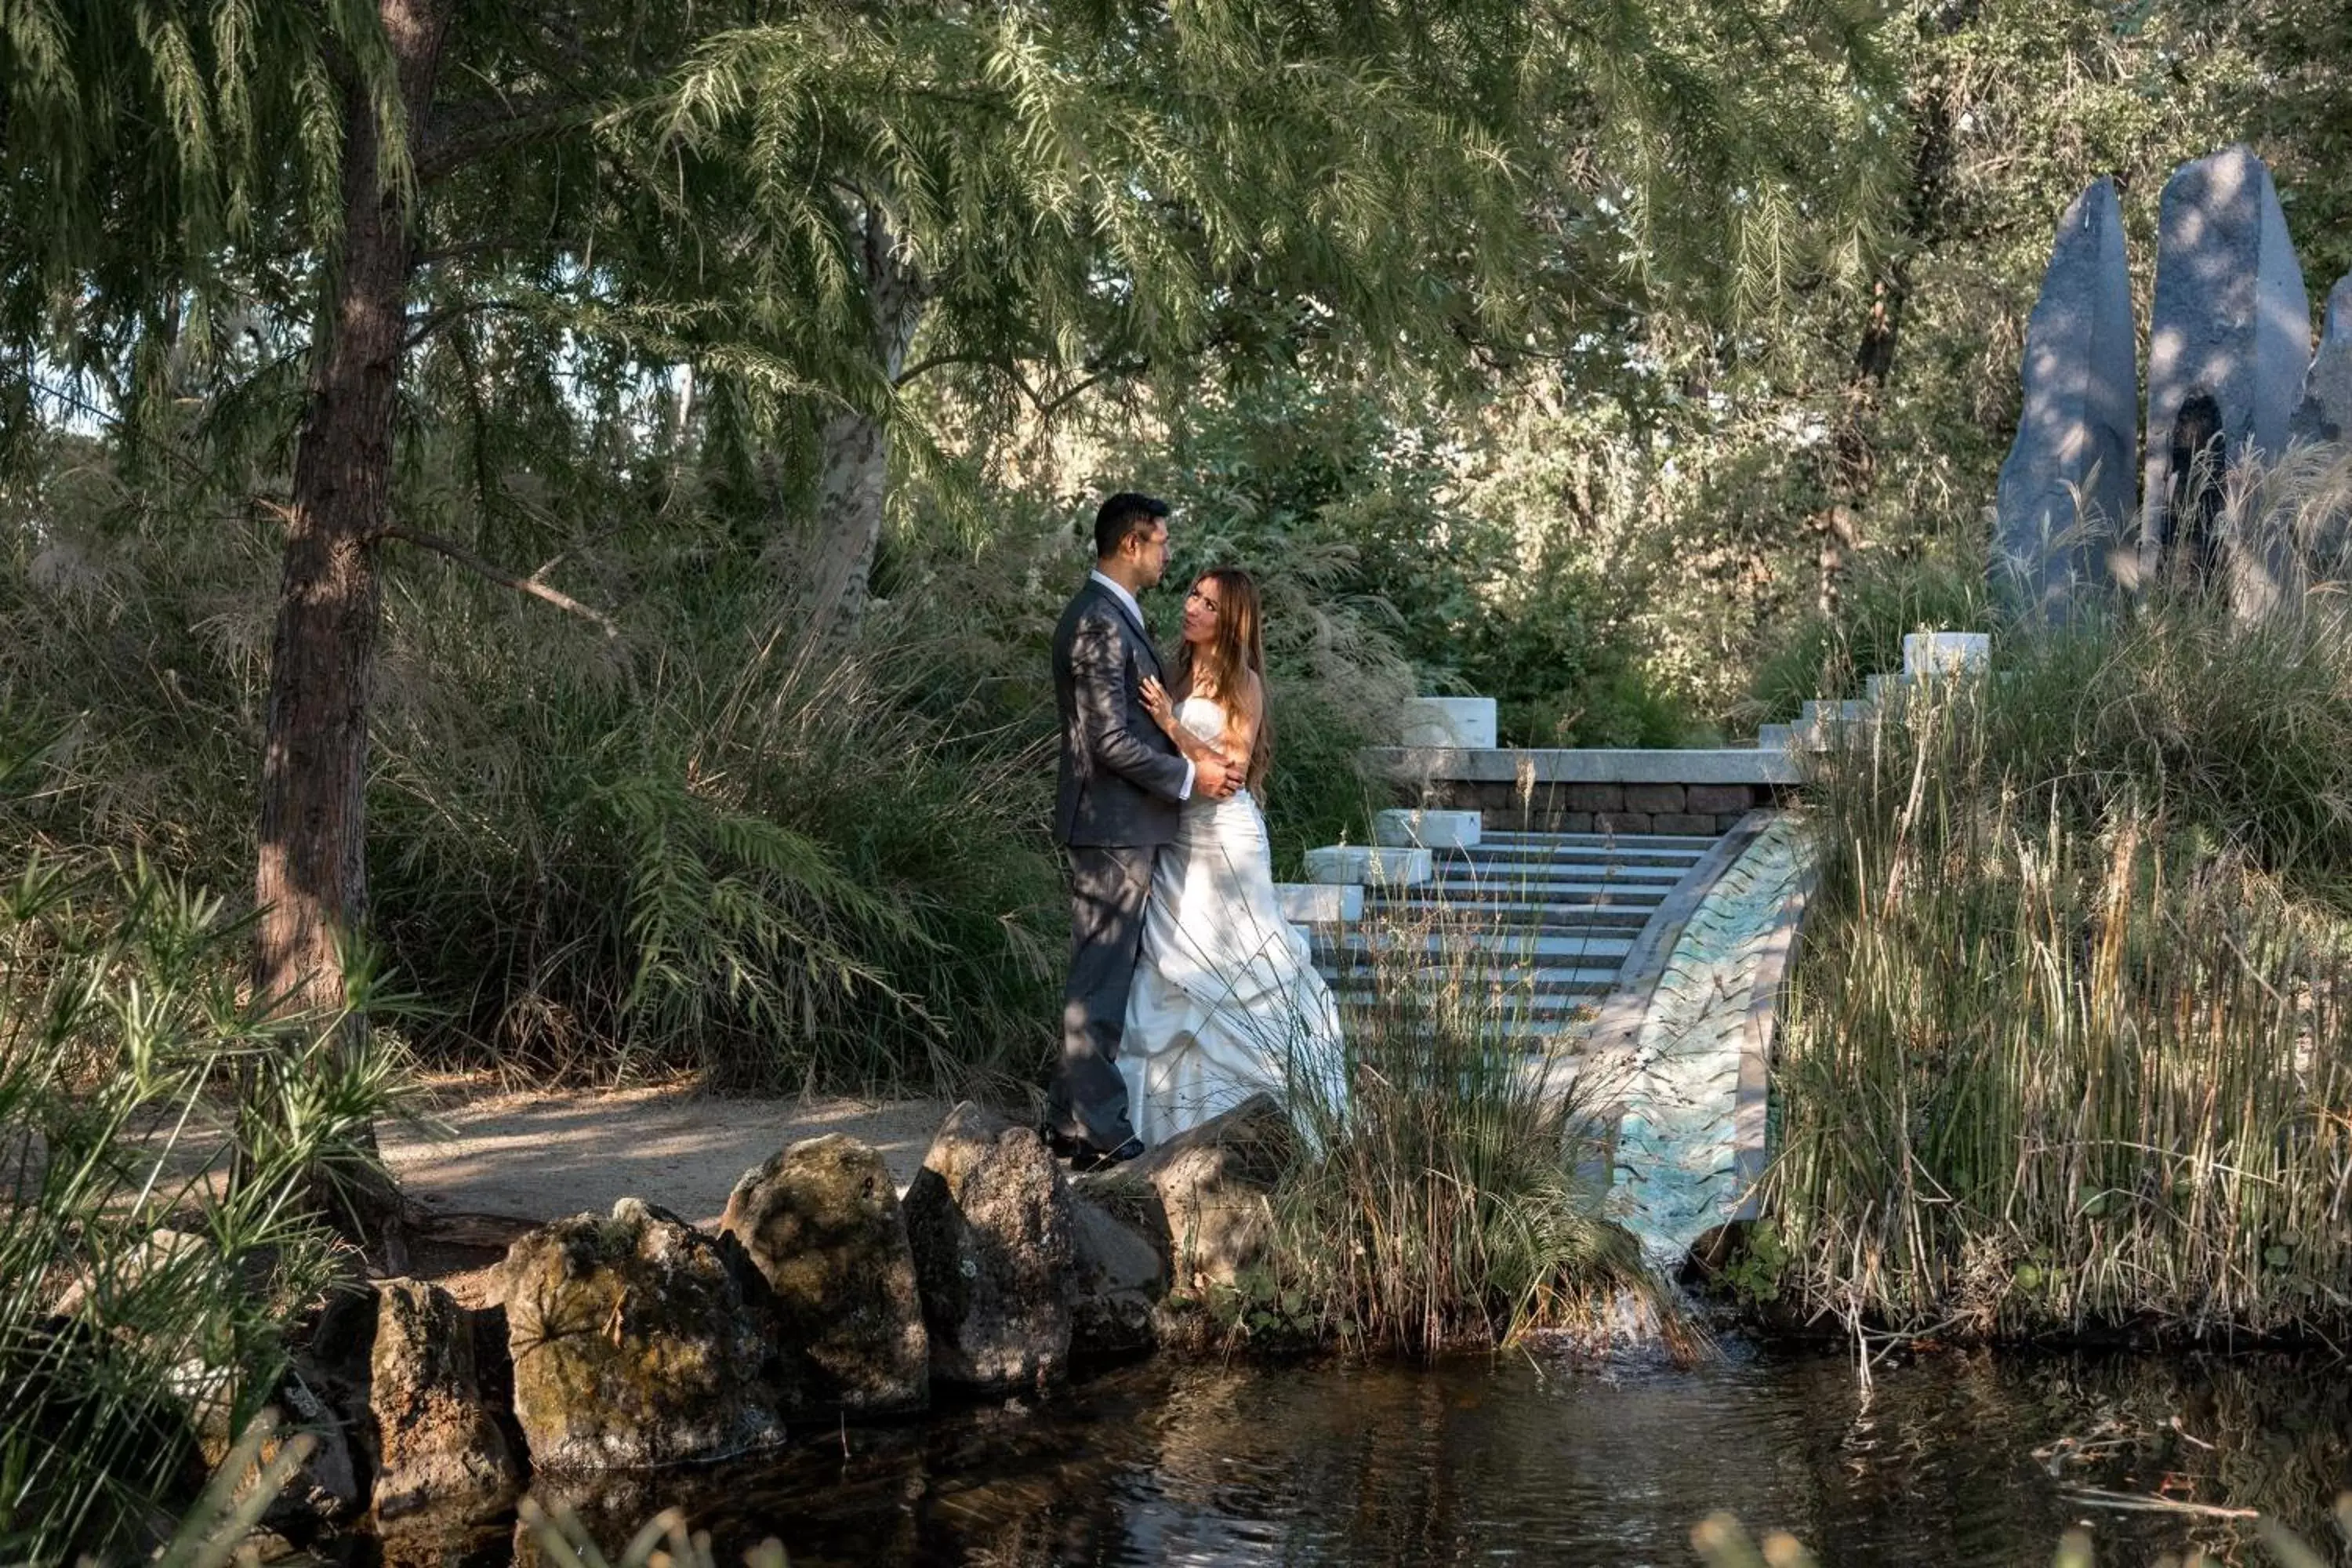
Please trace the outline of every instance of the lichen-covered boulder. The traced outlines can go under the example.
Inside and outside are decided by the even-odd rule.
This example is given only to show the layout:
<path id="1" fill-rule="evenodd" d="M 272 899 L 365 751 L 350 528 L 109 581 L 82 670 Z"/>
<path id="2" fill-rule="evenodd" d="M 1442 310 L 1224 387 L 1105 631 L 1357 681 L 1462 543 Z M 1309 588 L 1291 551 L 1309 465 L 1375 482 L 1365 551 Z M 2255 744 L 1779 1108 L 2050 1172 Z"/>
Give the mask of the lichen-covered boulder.
<path id="1" fill-rule="evenodd" d="M 1066 1371 L 1071 1342 L 1072 1215 L 1068 1182 L 1037 1134 L 968 1102 L 957 1106 L 942 1124 L 905 1199 L 905 1213 L 930 1347 L 933 1377 L 981 1389 L 1003 1391 L 1054 1381 Z"/>
<path id="2" fill-rule="evenodd" d="M 1085 1195 L 1073 1194 L 1073 1355 L 1118 1354 L 1148 1348 L 1154 1342 L 1155 1308 L 1167 1290 L 1168 1276 L 1162 1255 L 1155 1243 Z"/>
<path id="3" fill-rule="evenodd" d="M 830 1134 L 798 1142 L 745 1173 L 731 1194 L 721 1224 L 767 1283 L 777 1343 L 792 1363 L 792 1398 L 799 1405 L 866 1415 L 919 1408 L 929 1400 L 929 1349 L 907 1229 L 892 1174 L 877 1151 L 842 1134 Z"/>
<path id="4" fill-rule="evenodd" d="M 1166 1249 L 1175 1291 L 1198 1295 L 1215 1286 L 1230 1286 L 1263 1258 L 1273 1233 L 1269 1195 L 1291 1155 L 1296 1136 L 1286 1113 L 1271 1095 L 1256 1094 L 1218 1117 L 1174 1137 L 1114 1173 L 1119 1188 L 1150 1192 L 1142 1215 Z"/>
<path id="5" fill-rule="evenodd" d="M 430 1506 L 483 1513 L 502 1509 L 520 1489 L 521 1468 L 480 1386 L 470 1316 L 446 1289 L 427 1283 L 396 1279 L 380 1287 L 376 1327 L 370 1356 L 369 1404 L 377 1439 L 377 1465 L 372 1494 L 378 1519 L 392 1519 Z"/>
<path id="6" fill-rule="evenodd" d="M 772 1381 L 767 1328 L 746 1299 L 743 1279 L 721 1245 L 675 1216 L 625 1197 L 606 1219 L 587 1214 L 555 1223 L 515 1240 L 503 1265 L 502 1289 L 513 1370 L 514 1408 L 534 1468 L 554 1472 L 636 1468 L 732 1457 L 774 1446 L 783 1437 Z"/>

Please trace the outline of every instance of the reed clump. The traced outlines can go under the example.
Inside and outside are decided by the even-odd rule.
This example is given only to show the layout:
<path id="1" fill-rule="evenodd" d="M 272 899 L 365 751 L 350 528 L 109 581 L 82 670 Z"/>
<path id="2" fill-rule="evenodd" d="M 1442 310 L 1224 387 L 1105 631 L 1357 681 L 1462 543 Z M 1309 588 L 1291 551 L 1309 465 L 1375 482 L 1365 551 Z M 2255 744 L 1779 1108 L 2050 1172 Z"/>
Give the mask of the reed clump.
<path id="1" fill-rule="evenodd" d="M 1767 1261 L 1751 1283 L 1853 1325 L 1991 1336 L 2135 1328 L 2194 1337 L 2343 1333 L 2352 1316 L 2352 638 L 2328 600 L 2250 622 L 2200 596 L 2178 596 L 2069 631 L 2004 639 L 1992 678 L 1918 694 L 1822 765 L 1811 797 L 1825 864 L 1789 1001 L 1777 1084 L 1780 1152 L 1767 1182 L 1777 1226 L 1751 1254 Z"/>
<path id="2" fill-rule="evenodd" d="M 1312 1074 L 1294 1073 L 1287 1100 L 1302 1148 L 1274 1194 L 1276 1290 L 1324 1337 L 1345 1347 L 1427 1357 L 1556 1335 L 1595 1345 L 1628 1337 L 1661 1338 L 1679 1354 L 1696 1347 L 1696 1337 L 1664 1289 L 1644 1267 L 1634 1237 L 1603 1215 L 1610 1124 L 1606 1092 L 1511 1027 L 1526 1001 L 1523 989 L 1504 980 L 1503 952 L 1449 935 L 1443 922 L 1374 918 L 1339 978 L 1345 1034 L 1344 1093 Z"/>

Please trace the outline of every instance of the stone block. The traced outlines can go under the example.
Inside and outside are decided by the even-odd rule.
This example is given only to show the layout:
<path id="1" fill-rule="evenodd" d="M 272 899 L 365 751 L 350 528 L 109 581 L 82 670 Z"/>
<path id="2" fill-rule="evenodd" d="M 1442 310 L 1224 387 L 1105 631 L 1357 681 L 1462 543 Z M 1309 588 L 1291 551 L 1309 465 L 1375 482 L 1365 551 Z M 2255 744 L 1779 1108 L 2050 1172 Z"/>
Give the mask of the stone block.
<path id="1" fill-rule="evenodd" d="M 1285 920 L 1301 925 L 1328 925 L 1357 922 L 1363 917 L 1364 889 L 1360 885 L 1302 883 L 1278 883 L 1275 888 L 1277 907 Z"/>
<path id="2" fill-rule="evenodd" d="M 1616 784 L 1570 784 L 1565 787 L 1563 804 L 1566 809 L 1582 812 L 1613 812 L 1626 809 L 1625 786 Z"/>
<path id="3" fill-rule="evenodd" d="M 2269 171 L 2252 151 L 2242 145 L 2180 166 L 2167 184 L 2160 201 L 2158 247 L 2149 326 L 2139 569 L 2202 583 L 2227 574 L 2233 599 L 2253 608 L 2278 588 L 2276 562 L 2265 559 L 2223 560 L 2219 515 L 2224 474 L 2252 456 L 2274 461 L 2283 452 L 2311 357 L 2310 303 Z"/>
<path id="4" fill-rule="evenodd" d="M 1716 832 L 1719 834 L 1731 832 L 1746 817 L 1747 812 L 1719 813 L 1713 819 Z"/>
<path id="5" fill-rule="evenodd" d="M 1618 811 L 1594 813 L 1592 831 L 1604 834 L 1631 835 L 1649 834 L 1654 831 L 1649 814 Z"/>
<path id="6" fill-rule="evenodd" d="M 1716 818 L 1711 815 L 1682 813 L 1658 813 L 1652 817 L 1652 832 L 1667 835 L 1710 835 L 1717 831 L 1714 826 Z"/>
<path id="7" fill-rule="evenodd" d="M 1691 785 L 1685 792 L 1685 810 L 1691 813 L 1710 815 L 1732 812 L 1743 812 L 1755 805 L 1753 788 L 1747 785 Z"/>
<path id="8" fill-rule="evenodd" d="M 1633 812 L 1651 813 L 1681 813 L 1685 811 L 1685 787 L 1676 784 L 1628 784 L 1624 790 L 1623 809 Z"/>
<path id="9" fill-rule="evenodd" d="M 2104 176 L 2079 195 L 2062 218 L 2036 305 L 2028 324 L 2021 370 L 2023 405 L 2019 429 L 1999 477 L 1992 574 L 1994 589 L 2029 616 L 2063 624 L 2078 595 L 2101 593 L 2112 581 L 2111 552 L 2134 507 L 2138 435 L 2136 336 L 2125 236 L 2114 182 Z"/>
<path id="10" fill-rule="evenodd" d="M 1596 815 L 1590 812 L 1563 811 L 1552 814 L 1547 818 L 1550 831 L 1564 833 L 1591 833 L 1596 831 Z"/>
<path id="11" fill-rule="evenodd" d="M 2290 421 L 2290 438 L 2310 443 L 2336 443 L 2352 439 L 2352 273 L 2337 280 L 2327 299 L 2321 337 L 2307 372 L 2300 401 Z"/>
<path id="12" fill-rule="evenodd" d="M 1418 697 L 1407 702 L 1401 739 L 1407 747 L 1457 749 L 1491 749 L 1497 745 L 1496 705 L 1494 699 L 1475 697 Z"/>
<path id="13" fill-rule="evenodd" d="M 1905 635 L 1902 642 L 1906 678 L 1915 680 L 1941 678 L 1958 674 L 1979 675 L 1990 669 L 1990 636 L 1982 633 L 1935 632 Z"/>
<path id="14" fill-rule="evenodd" d="M 1374 843 L 1383 846 L 1438 849 L 1468 848 L 1480 842 L 1481 820 L 1478 811 L 1452 809 L 1390 809 L 1377 812 L 1374 821 Z"/>
<path id="15" fill-rule="evenodd" d="M 1307 850 L 1305 857 L 1305 870 L 1310 881 L 1326 884 L 1350 884 L 1388 887 L 1412 885 L 1429 881 L 1433 874 L 1433 856 L 1427 848 L 1373 846 L 1333 846 Z"/>

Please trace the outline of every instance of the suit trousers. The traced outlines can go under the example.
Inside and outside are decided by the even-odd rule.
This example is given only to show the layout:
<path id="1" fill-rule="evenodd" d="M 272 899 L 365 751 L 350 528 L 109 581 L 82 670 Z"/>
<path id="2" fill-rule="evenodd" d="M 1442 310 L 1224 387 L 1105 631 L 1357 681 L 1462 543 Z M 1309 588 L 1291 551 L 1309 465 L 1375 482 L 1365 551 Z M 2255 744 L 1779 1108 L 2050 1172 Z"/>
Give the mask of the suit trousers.
<path id="1" fill-rule="evenodd" d="M 1102 1150 L 1115 1149 L 1132 1136 L 1125 1085 L 1116 1064 L 1144 927 L 1144 916 L 1159 848 L 1150 846 L 1070 846 L 1067 850 L 1073 906 L 1072 952 L 1066 993 L 1060 1066 L 1048 1092 L 1048 1123 L 1056 1133 L 1083 1139 Z"/>

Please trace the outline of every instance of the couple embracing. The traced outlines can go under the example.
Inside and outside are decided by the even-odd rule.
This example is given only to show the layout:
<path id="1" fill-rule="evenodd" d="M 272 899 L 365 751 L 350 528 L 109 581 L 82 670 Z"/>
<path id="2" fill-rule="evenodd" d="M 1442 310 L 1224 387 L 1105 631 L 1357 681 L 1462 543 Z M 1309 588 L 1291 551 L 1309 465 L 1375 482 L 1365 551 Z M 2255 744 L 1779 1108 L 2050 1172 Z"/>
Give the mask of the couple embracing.
<path id="1" fill-rule="evenodd" d="M 1169 506 L 1157 499 L 1125 491 L 1104 501 L 1095 521 L 1096 566 L 1061 616 L 1052 648 L 1061 737 L 1055 835 L 1068 851 L 1074 932 L 1059 1069 L 1049 1090 L 1045 1135 L 1079 1169 L 1121 1162 L 1265 1090 L 1342 1104 L 1344 1068 L 1336 1008 L 1301 933 L 1283 918 L 1276 902 L 1265 820 L 1257 802 L 1271 757 L 1257 587 L 1244 572 L 1218 567 L 1190 585 L 1173 662 L 1160 659 L 1138 602 L 1166 571 Z"/>

